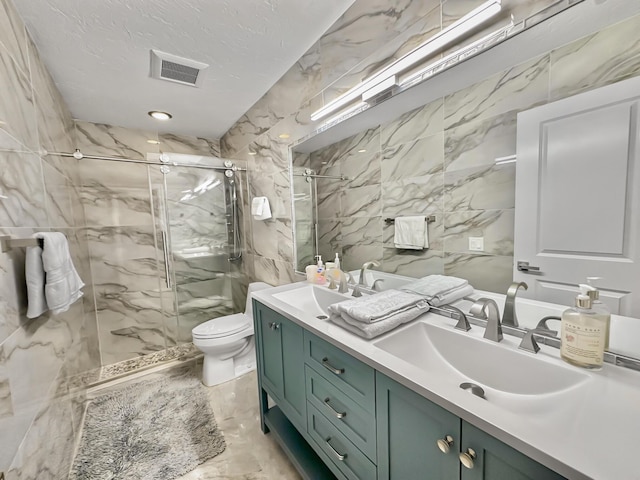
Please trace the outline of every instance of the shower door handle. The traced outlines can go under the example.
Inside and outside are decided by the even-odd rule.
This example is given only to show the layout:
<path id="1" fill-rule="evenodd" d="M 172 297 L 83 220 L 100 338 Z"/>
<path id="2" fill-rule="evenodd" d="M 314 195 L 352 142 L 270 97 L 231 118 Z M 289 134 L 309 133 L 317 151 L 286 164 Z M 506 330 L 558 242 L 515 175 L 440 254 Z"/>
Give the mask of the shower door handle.
<path id="1" fill-rule="evenodd" d="M 170 275 L 169 258 L 169 253 L 167 243 L 167 234 L 163 229 L 162 234 L 163 249 L 164 259 L 165 273 L 165 277 L 167 288 L 172 288 L 172 283 Z"/>

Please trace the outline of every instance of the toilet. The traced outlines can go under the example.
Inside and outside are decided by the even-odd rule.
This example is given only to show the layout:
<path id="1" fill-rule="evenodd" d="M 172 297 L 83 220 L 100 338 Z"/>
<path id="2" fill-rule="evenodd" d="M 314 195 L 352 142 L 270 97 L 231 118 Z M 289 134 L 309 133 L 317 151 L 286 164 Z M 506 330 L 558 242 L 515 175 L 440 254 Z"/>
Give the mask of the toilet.
<path id="1" fill-rule="evenodd" d="M 272 286 L 262 282 L 255 282 L 248 285 L 247 298 L 245 312 L 212 319 L 201 324 L 192 329 L 193 344 L 204 354 L 203 376 L 202 381 L 206 386 L 212 386 L 229 381 L 245 373 L 255 369 L 256 365 L 255 351 L 254 330 L 252 312 L 252 293 Z"/>

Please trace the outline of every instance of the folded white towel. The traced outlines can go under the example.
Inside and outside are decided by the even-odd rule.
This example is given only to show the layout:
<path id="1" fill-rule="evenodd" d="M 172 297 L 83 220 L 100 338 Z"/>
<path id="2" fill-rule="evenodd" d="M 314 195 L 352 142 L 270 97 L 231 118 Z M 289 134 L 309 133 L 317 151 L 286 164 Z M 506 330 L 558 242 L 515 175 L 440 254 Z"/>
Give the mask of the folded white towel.
<path id="1" fill-rule="evenodd" d="M 466 296 L 471 295 L 475 292 L 474 288 L 469 284 L 467 284 L 457 289 L 441 294 L 435 296 L 430 299 L 429 303 L 434 306 L 438 306 L 443 305 L 450 304 Z"/>
<path id="2" fill-rule="evenodd" d="M 402 217 L 397 217 L 394 222 L 395 227 L 394 240 L 395 247 L 401 249 L 410 249 L 421 250 L 429 247 L 428 232 L 427 224 L 425 216 L 404 216 Z"/>
<path id="3" fill-rule="evenodd" d="M 251 211 L 252 215 L 255 220 L 266 220 L 272 217 L 269 201 L 267 197 L 254 197 L 252 200 L 252 206 Z"/>
<path id="4" fill-rule="evenodd" d="M 42 261 L 42 255 L 43 251 L 40 246 L 26 248 L 25 269 L 28 305 L 27 314 L 27 318 L 35 318 L 41 315 L 48 310 L 45 294 L 45 274 Z"/>
<path id="5" fill-rule="evenodd" d="M 464 279 L 452 276 L 436 275 L 429 275 L 408 284 L 402 286 L 402 290 L 412 292 L 427 297 L 429 299 L 439 295 L 443 295 L 462 287 L 468 285 L 468 281 Z"/>
<path id="6" fill-rule="evenodd" d="M 379 321 L 372 323 L 365 323 L 354 319 L 344 313 L 340 315 L 333 313 L 330 316 L 330 321 L 362 337 L 369 339 L 379 336 L 401 325 L 411 321 L 428 311 L 428 306 L 426 308 L 415 306 L 410 308 Z"/>
<path id="7" fill-rule="evenodd" d="M 426 312 L 429 307 L 425 299 L 419 295 L 412 293 L 391 289 L 383 292 L 337 303 L 333 305 L 329 306 L 329 312 L 348 316 L 355 321 L 366 323 L 372 323 L 379 322 L 416 307 Z"/>
<path id="8" fill-rule="evenodd" d="M 41 275 L 36 266 L 30 265 L 27 274 L 27 284 L 29 289 L 36 292 L 38 282 L 44 281 L 44 293 L 46 300 L 46 304 L 53 314 L 57 314 L 67 311 L 71 305 L 84 295 L 81 289 L 84 285 L 72 262 L 66 237 L 62 233 L 56 232 L 41 232 L 33 236 L 44 240 L 44 248 L 36 247 L 30 247 L 41 251 L 27 252 L 30 257 L 29 265 L 40 256 L 42 264 L 42 268 L 45 275 Z M 41 299 L 37 295 L 34 299 L 33 314 L 41 310 Z"/>

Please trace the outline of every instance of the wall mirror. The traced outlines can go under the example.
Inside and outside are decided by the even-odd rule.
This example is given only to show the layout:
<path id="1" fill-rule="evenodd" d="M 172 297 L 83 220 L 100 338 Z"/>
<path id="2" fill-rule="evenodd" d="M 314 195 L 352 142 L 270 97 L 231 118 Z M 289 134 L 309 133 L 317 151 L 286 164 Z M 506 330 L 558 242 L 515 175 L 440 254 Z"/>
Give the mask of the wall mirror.
<path id="1" fill-rule="evenodd" d="M 416 277 L 438 272 L 467 278 L 477 289 L 503 293 L 514 278 L 514 245 L 517 126 L 517 114 L 627 78 L 621 77 L 599 82 L 593 71 L 587 79 L 572 62 L 590 62 L 595 51 L 580 51 L 578 39 L 601 31 L 596 41 L 606 44 L 609 26 L 640 14 L 640 6 L 617 0 L 599 2 L 588 0 L 581 2 L 546 2 L 526 14 L 535 16 L 550 6 L 565 7 L 555 14 L 486 51 L 458 63 L 424 81 L 399 92 L 392 92 L 389 98 L 325 123 L 316 133 L 292 146 L 290 151 L 296 269 L 301 273 L 319 252 L 326 261 L 341 253 L 344 270 L 359 269 L 364 261 L 379 260 L 383 271 Z M 384 219 L 413 214 L 436 216 L 428 228 L 430 248 L 423 251 L 405 251 L 394 248 L 392 227 Z M 479 251 L 470 250 L 469 237 L 483 238 Z M 600 50 L 599 55 L 623 55 L 622 48 Z M 519 20 L 517 4 L 512 4 L 516 24 Z M 521 296 L 536 296 L 537 286 Z M 462 9 L 474 2 L 461 1 L 456 5 Z M 615 297 L 619 291 L 613 288 L 606 296 Z M 556 303 L 571 304 L 570 300 L 556 299 Z M 636 351 L 640 358 L 640 338 Z M 637 332 L 635 324 L 628 333 Z"/>

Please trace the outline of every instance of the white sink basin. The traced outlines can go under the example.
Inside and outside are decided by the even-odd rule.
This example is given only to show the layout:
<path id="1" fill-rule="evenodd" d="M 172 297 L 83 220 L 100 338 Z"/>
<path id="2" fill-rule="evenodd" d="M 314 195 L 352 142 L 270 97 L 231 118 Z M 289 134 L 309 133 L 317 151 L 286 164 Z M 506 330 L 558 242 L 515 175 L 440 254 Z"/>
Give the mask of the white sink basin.
<path id="1" fill-rule="evenodd" d="M 351 299 L 351 297 L 333 290 L 329 290 L 326 286 L 321 286 L 308 284 L 301 287 L 272 295 L 274 298 L 310 315 L 317 316 L 329 316 L 328 307 L 332 304 Z"/>
<path id="2" fill-rule="evenodd" d="M 541 395 L 555 393 L 570 389 L 584 382 L 589 378 L 587 374 L 577 369 L 552 360 L 517 349 L 518 339 L 497 343 L 481 338 L 482 330 L 475 327 L 476 333 L 456 331 L 451 327 L 437 326 L 422 320 L 376 342 L 377 347 L 420 368 L 450 377 L 453 382 L 471 382 L 503 393 L 521 395 Z"/>

